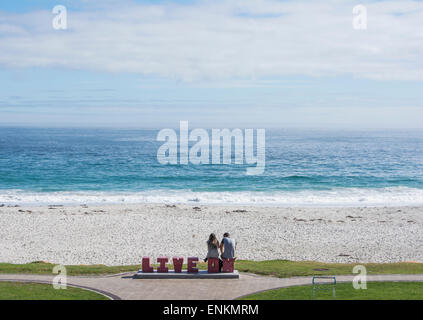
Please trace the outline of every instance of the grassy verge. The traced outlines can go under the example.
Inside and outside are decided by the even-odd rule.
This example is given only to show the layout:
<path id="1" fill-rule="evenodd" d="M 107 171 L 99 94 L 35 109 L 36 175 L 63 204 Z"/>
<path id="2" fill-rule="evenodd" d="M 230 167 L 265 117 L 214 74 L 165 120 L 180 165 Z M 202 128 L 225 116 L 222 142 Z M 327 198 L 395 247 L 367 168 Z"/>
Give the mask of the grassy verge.
<path id="1" fill-rule="evenodd" d="M 51 284 L 24 283 L 6 282 L 0 282 L 0 300 L 110 300 L 106 297 L 94 292 L 78 288 L 70 287 L 69 286 L 65 289 L 55 290 Z"/>
<path id="2" fill-rule="evenodd" d="M 332 294 L 332 288 L 326 285 L 326 290 L 317 290 L 313 299 L 313 286 L 308 285 L 306 286 L 300 286 L 271 290 L 247 296 L 239 300 L 312 300 L 310 299 L 321 300 L 402 300 L 423 300 L 423 283 L 419 282 L 367 282 L 367 290 L 355 290 L 350 283 L 338 283 L 335 287 L 335 299 Z"/>
<path id="3" fill-rule="evenodd" d="M 281 277 L 305 276 L 316 275 L 333 275 L 352 274 L 352 269 L 356 264 L 325 263 L 305 261 L 301 262 L 282 260 L 255 261 L 240 260 L 236 262 L 235 268 L 241 272 L 248 272 L 261 275 Z M 137 271 L 141 265 L 114 266 L 96 265 L 72 265 L 66 266 L 68 275 L 103 275 Z M 423 263 L 389 263 L 381 264 L 372 263 L 368 264 L 363 264 L 366 268 L 368 274 L 423 274 Z M 53 264 L 41 262 L 36 262 L 25 264 L 14 264 L 0 263 L 0 273 L 7 274 L 15 273 L 24 274 L 52 274 Z M 199 269 L 206 269 L 207 265 L 204 263 L 199 263 Z M 172 269 L 172 264 L 169 264 L 169 268 Z"/>
<path id="4" fill-rule="evenodd" d="M 326 263 L 307 261 L 270 260 L 268 261 L 241 261 L 243 260 L 237 262 L 236 267 L 239 271 L 255 273 L 255 274 L 276 276 L 281 278 L 297 276 L 326 275 L 333 275 L 352 274 L 352 269 L 357 263 L 352 264 L 330 263 Z M 423 263 L 373 263 L 363 264 L 359 264 L 365 266 L 369 275 L 374 274 L 423 274 Z"/>
<path id="5" fill-rule="evenodd" d="M 134 271 L 139 269 L 139 265 L 117 266 L 93 265 L 70 265 L 66 267 L 67 275 L 103 275 Z M 16 264 L 0 263 L 0 273 L 7 274 L 52 274 L 52 271 L 55 264 L 53 264 L 42 262 L 32 262 L 34 263 L 22 264 Z"/>

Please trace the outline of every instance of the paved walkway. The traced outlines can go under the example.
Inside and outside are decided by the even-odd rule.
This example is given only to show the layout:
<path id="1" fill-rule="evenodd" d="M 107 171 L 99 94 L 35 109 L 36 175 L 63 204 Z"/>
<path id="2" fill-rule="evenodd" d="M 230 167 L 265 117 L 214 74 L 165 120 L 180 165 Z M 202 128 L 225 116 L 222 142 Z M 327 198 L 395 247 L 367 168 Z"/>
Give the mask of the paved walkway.
<path id="1" fill-rule="evenodd" d="M 276 288 L 311 284 L 312 276 L 304 277 L 282 278 L 267 277 L 244 273 L 241 273 L 239 279 L 224 280 L 217 279 L 213 280 L 202 279 L 194 280 L 190 279 L 186 280 L 178 279 L 155 280 L 135 279 L 132 278 L 133 273 L 108 276 L 90 276 L 84 277 L 68 276 L 67 283 L 71 285 L 93 290 L 104 294 L 114 299 L 140 299 L 163 300 L 179 300 L 190 299 L 197 300 L 208 299 L 212 300 L 219 299 L 225 299 L 229 300 L 260 291 Z M 52 283 L 51 282 L 55 275 L 34 275 L 12 274 L 0 274 L 0 281 L 26 281 Z M 367 281 L 418 281 L 423 282 L 423 274 L 417 275 L 367 275 Z M 351 282 L 354 276 L 352 275 L 336 276 L 337 282 Z"/>

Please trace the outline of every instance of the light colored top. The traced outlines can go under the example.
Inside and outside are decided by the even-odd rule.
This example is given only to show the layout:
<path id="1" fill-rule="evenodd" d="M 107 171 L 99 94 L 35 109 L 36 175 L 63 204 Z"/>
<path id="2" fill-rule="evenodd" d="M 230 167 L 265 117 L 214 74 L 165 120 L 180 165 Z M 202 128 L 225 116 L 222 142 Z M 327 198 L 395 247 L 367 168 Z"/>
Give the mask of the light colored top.
<path id="1" fill-rule="evenodd" d="M 208 243 L 207 241 L 208 250 L 206 258 L 219 258 L 219 251 L 218 253 L 219 241 L 215 247 L 212 243 Z"/>
<path id="2" fill-rule="evenodd" d="M 222 258 L 227 259 L 231 259 L 235 257 L 235 248 L 236 244 L 235 239 L 224 237 L 222 241 L 224 246 L 224 250 L 222 256 Z"/>

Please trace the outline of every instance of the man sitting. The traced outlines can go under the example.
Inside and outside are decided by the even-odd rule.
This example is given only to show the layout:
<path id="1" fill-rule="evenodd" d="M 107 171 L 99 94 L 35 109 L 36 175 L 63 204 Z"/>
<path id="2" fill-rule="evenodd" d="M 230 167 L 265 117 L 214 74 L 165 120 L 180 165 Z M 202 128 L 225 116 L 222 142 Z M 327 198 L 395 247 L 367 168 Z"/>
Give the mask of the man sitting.
<path id="1" fill-rule="evenodd" d="M 222 259 L 235 259 L 236 257 L 235 250 L 236 252 L 236 243 L 235 239 L 230 238 L 230 236 L 228 232 L 224 233 L 223 238 L 220 244 L 220 248 L 221 256 Z"/>

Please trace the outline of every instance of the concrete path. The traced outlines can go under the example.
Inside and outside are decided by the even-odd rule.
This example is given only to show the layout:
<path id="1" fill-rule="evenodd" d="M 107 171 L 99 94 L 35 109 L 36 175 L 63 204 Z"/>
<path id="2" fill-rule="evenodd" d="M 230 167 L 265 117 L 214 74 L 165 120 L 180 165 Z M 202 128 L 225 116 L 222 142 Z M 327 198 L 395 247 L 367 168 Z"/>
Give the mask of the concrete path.
<path id="1" fill-rule="evenodd" d="M 282 278 L 267 277 L 244 273 L 241 273 L 239 279 L 224 280 L 192 279 L 184 280 L 180 279 L 158 280 L 132 279 L 133 273 L 107 276 L 92 276 L 82 277 L 68 276 L 67 281 L 69 285 L 90 289 L 108 296 L 113 299 L 128 299 L 136 300 L 140 299 L 159 300 L 181 300 L 188 299 L 199 300 L 208 299 L 212 300 L 219 299 L 225 299 L 229 300 L 260 291 L 276 288 L 311 284 L 312 276 L 304 277 Z M 0 274 L 0 281 L 26 281 L 46 283 L 50 284 L 55 275 L 34 275 L 12 274 Z M 423 274 L 417 275 L 367 275 L 367 281 L 416 281 L 423 282 Z M 337 282 L 351 282 L 354 276 L 352 275 L 336 276 Z"/>

